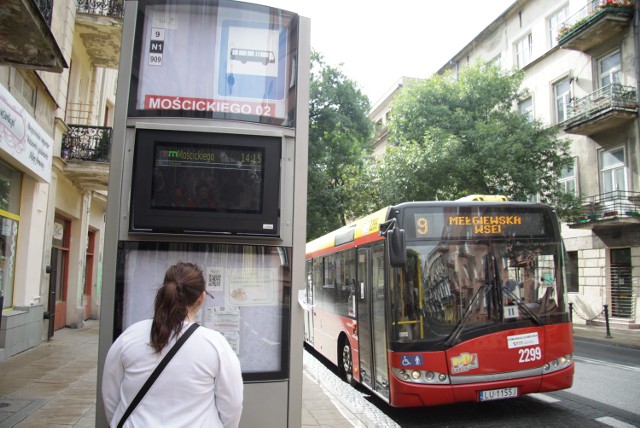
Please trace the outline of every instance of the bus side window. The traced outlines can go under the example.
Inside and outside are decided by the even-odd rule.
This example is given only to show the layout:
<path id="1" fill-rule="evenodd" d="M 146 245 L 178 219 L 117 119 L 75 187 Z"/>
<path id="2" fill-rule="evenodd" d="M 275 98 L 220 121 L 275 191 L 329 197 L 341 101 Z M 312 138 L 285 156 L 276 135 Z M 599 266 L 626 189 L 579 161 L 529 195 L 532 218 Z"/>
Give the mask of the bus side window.
<path id="1" fill-rule="evenodd" d="M 313 273 L 313 283 L 314 301 L 314 305 L 321 309 L 324 305 L 323 304 L 324 299 L 323 286 L 324 281 L 323 276 L 323 258 L 319 258 L 314 260 Z"/>

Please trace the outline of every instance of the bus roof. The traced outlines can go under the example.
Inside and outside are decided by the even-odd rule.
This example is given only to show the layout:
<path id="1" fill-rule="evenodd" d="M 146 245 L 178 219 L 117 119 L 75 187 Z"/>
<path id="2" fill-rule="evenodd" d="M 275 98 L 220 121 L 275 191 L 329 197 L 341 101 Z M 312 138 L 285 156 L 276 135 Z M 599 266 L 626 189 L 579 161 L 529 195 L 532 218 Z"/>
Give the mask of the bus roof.
<path id="1" fill-rule="evenodd" d="M 373 241 L 379 237 L 379 225 L 387 220 L 388 212 L 390 207 L 385 207 L 373 213 L 354 221 L 349 224 L 316 239 L 306 244 L 306 252 L 308 255 L 330 248 L 354 242 L 361 243 Z"/>
<path id="2" fill-rule="evenodd" d="M 508 197 L 501 195 L 488 195 L 474 194 L 459 198 L 457 201 L 486 201 L 495 202 L 504 201 L 508 201 Z"/>

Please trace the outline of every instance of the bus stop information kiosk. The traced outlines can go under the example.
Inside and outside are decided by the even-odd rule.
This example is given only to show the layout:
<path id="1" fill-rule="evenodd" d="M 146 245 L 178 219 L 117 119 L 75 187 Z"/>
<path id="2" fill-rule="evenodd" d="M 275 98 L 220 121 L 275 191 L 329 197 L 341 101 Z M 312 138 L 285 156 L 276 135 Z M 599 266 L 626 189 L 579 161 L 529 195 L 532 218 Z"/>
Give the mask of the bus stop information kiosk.
<path id="1" fill-rule="evenodd" d="M 309 77 L 309 20 L 288 11 L 234 1 L 142 0 L 126 1 L 111 162 L 103 270 L 100 333 L 97 426 L 107 426 L 102 404 L 100 377 L 108 349 L 115 338 L 131 324 L 152 316 L 155 295 L 169 266 L 179 261 L 197 262 L 205 274 L 207 291 L 215 297 L 204 304 L 197 320 L 202 326 L 215 329 L 225 336 L 240 359 L 245 385 L 243 427 L 298 427 L 301 421 L 303 323 L 301 309 L 291 301 L 304 284 Z"/>

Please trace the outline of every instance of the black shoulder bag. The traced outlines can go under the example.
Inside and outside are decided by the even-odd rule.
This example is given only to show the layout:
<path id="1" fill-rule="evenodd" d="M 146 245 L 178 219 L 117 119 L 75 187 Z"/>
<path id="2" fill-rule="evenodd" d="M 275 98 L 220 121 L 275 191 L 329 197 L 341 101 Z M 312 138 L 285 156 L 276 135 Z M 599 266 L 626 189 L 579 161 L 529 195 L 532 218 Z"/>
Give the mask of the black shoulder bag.
<path id="1" fill-rule="evenodd" d="M 131 414 L 140 402 L 163 370 L 169 362 L 190 336 L 199 326 L 197 323 L 193 323 L 182 335 L 176 342 L 169 352 L 167 353 L 141 388 L 123 415 L 117 426 L 118 428 L 122 428 L 126 420 Z"/>

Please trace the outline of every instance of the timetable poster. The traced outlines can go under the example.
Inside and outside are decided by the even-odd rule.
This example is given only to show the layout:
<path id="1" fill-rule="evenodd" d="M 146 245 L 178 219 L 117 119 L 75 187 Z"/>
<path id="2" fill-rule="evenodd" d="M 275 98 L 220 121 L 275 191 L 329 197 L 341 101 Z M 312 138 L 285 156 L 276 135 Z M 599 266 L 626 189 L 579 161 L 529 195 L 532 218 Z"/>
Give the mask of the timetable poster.
<path id="1" fill-rule="evenodd" d="M 274 10 L 267 7 L 244 9 L 237 5 L 226 7 L 213 4 L 164 4 L 160 5 L 147 5 L 144 9 L 144 23 L 141 36 L 136 105 L 137 110 L 168 112 L 173 111 L 189 111 L 210 113 L 214 115 L 235 115 L 283 121 L 293 106 L 287 106 L 288 92 L 294 85 L 295 55 L 291 51 L 291 14 L 286 13 L 274 14 Z"/>
<path id="2" fill-rule="evenodd" d="M 273 247 L 230 244 L 202 244 L 135 242 L 122 242 L 119 252 L 119 276 L 122 281 L 119 285 L 122 300 L 122 330 L 136 322 L 153 317 L 155 296 L 162 283 L 167 268 L 178 262 L 189 262 L 197 264 L 203 272 L 207 296 L 195 319 L 200 325 L 217 331 L 225 337 L 240 359 L 243 373 L 282 373 L 288 347 L 288 320 L 282 316 L 288 311 L 285 295 L 290 285 L 289 250 L 283 247 Z"/>

